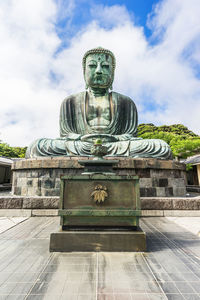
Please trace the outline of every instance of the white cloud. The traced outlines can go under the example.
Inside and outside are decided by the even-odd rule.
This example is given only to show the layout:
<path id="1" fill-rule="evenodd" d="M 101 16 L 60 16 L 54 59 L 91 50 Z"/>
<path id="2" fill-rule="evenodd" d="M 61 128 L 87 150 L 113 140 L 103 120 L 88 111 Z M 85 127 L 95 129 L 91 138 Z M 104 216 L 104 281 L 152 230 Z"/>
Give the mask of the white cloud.
<path id="1" fill-rule="evenodd" d="M 142 27 L 135 26 L 133 22 L 133 16 L 129 14 L 125 7 L 117 5 L 110 7 L 94 6 L 92 19 L 88 26 L 83 28 L 72 38 L 69 47 L 54 55 L 61 43 L 56 30 L 56 18 L 64 2 L 60 1 L 58 7 L 53 0 L 25 0 L 11 1 L 0 2 L 0 38 L 1 42 L 0 55 L 0 82 L 1 98 L 0 125 L 0 139 L 13 145 L 27 145 L 36 138 L 43 137 L 54 137 L 59 136 L 58 120 L 60 103 L 64 97 L 72 93 L 76 93 L 84 89 L 84 83 L 82 73 L 81 60 L 85 51 L 93 47 L 102 46 L 114 51 L 117 61 L 117 67 L 114 85 L 114 89 L 129 96 L 134 99 L 139 110 L 139 116 L 140 122 L 151 122 L 157 124 L 164 124 L 183 123 L 196 132 L 200 133 L 199 113 L 200 109 L 200 81 L 195 72 L 199 68 L 200 56 L 199 48 L 200 40 L 200 27 L 199 23 L 200 7 L 200 0 L 166 0 L 156 6 L 154 12 L 149 18 L 149 25 L 154 33 L 152 37 L 160 40 L 156 43 L 151 45 L 145 37 Z M 74 6 L 73 1 L 69 1 L 69 8 L 64 11 L 65 18 L 69 13 L 69 20 L 72 21 L 72 10 L 80 8 Z M 153 105 L 153 109 L 149 109 L 148 101 Z M 56 82 L 52 79 L 51 74 L 57 78 Z"/>

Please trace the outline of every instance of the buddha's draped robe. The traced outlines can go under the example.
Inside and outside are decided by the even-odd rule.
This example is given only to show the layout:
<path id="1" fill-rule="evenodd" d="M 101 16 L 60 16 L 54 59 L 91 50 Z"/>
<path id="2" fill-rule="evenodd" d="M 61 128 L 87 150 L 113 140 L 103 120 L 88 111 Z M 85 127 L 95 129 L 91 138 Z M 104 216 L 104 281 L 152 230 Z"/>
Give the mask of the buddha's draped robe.
<path id="1" fill-rule="evenodd" d="M 155 139 L 145 139 L 137 138 L 137 123 L 138 125 L 137 110 L 135 104 L 131 99 L 113 91 L 109 96 L 110 102 L 111 120 L 109 125 L 104 128 L 102 134 L 110 135 L 111 141 L 107 141 L 103 144 L 108 147 L 108 156 L 123 156 L 156 158 L 167 159 L 171 159 L 171 150 L 167 143 L 161 140 Z M 93 142 L 89 141 L 81 140 L 82 136 L 89 135 L 99 134 L 99 132 L 88 124 L 87 120 L 88 98 L 87 92 L 83 92 L 76 95 L 72 95 L 64 100 L 61 106 L 60 115 L 60 138 L 52 139 L 43 138 L 37 140 L 30 145 L 27 150 L 26 157 L 51 156 L 89 156 Z"/>

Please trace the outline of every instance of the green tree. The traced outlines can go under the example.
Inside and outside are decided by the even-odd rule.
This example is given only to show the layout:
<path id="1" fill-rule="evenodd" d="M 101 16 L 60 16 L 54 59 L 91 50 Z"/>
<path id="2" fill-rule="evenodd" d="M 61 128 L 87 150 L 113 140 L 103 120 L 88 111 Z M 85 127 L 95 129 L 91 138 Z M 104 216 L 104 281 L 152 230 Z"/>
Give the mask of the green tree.
<path id="1" fill-rule="evenodd" d="M 8 157 L 13 158 L 24 158 L 25 156 L 26 151 L 27 147 L 12 147 L 5 143 L 2 143 L 1 141 L 0 146 L 0 156 Z"/>
<path id="2" fill-rule="evenodd" d="M 161 139 L 167 142 L 170 146 L 174 157 L 182 158 L 186 158 L 193 155 L 198 154 L 200 153 L 200 136 L 189 130 L 188 128 L 181 124 L 168 125 L 156 126 L 154 124 L 150 123 L 151 124 L 140 124 L 138 127 L 138 136 L 143 138 L 146 139 Z"/>

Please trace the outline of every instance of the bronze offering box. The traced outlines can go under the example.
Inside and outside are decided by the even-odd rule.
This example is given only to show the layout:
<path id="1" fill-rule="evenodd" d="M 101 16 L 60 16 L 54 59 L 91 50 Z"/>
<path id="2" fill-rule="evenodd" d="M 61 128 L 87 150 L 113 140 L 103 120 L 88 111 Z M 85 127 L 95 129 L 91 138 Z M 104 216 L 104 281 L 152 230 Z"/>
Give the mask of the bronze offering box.
<path id="1" fill-rule="evenodd" d="M 101 160 L 83 161 L 80 163 L 85 166 L 83 175 L 73 175 L 61 176 L 61 181 L 60 204 L 59 214 L 61 218 L 61 230 L 56 233 L 52 233 L 50 239 L 50 252 L 90 251 L 146 251 L 146 235 L 139 227 L 139 219 L 141 212 L 139 190 L 139 177 L 134 175 L 116 175 L 113 171 L 112 166 L 116 161 Z"/>
<path id="2" fill-rule="evenodd" d="M 59 214 L 61 217 L 61 225 L 63 230 L 68 230 L 72 228 L 81 228 L 83 229 L 88 228 L 92 229 L 113 228 L 129 228 L 136 229 L 139 225 L 139 217 L 141 213 L 140 207 L 139 186 L 139 180 L 138 176 L 126 175 L 102 174 L 92 174 L 77 176 L 61 176 L 61 184 L 60 205 Z"/>

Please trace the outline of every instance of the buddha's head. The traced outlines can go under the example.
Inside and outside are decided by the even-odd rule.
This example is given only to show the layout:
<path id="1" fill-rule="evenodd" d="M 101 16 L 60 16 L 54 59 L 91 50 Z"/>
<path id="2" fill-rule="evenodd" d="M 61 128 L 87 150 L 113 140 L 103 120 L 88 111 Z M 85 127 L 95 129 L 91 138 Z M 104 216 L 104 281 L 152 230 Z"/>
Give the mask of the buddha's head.
<path id="1" fill-rule="evenodd" d="M 86 87 L 101 89 L 112 89 L 112 85 L 114 78 L 115 62 L 115 58 L 113 53 L 109 50 L 100 47 L 98 48 L 92 49 L 86 52 L 83 58 L 83 66 L 84 78 L 86 83 Z"/>

